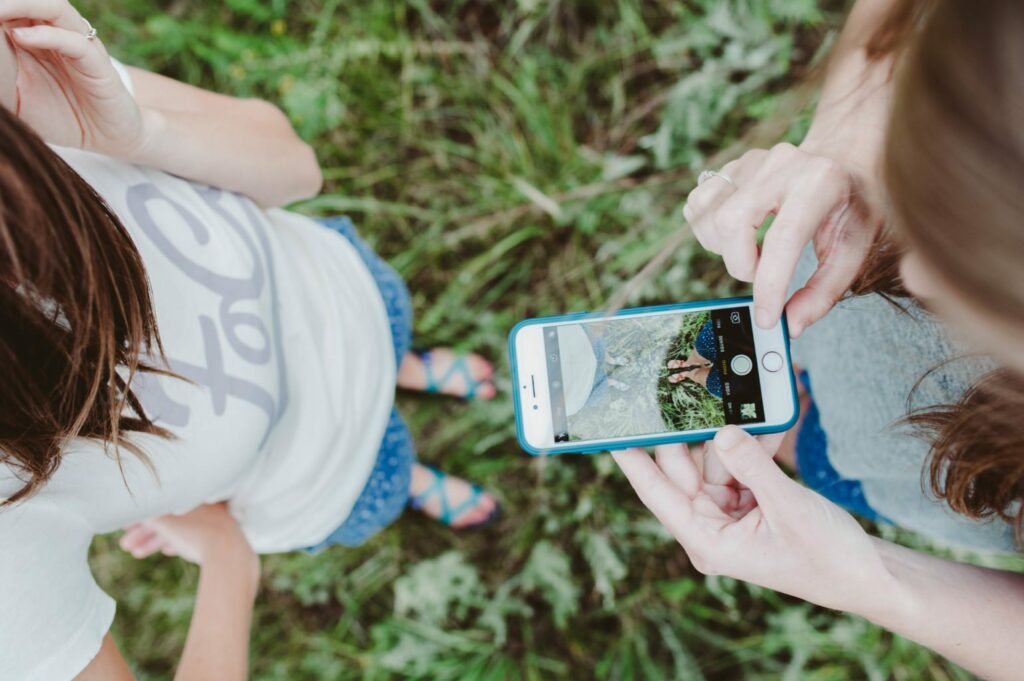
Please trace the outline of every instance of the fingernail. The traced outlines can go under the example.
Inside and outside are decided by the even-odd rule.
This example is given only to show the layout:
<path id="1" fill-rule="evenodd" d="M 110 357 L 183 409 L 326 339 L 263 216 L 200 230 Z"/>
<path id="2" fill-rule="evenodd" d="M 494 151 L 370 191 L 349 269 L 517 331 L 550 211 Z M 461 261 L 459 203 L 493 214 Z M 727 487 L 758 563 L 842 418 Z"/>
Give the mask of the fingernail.
<path id="1" fill-rule="evenodd" d="M 755 307 L 755 320 L 758 326 L 763 329 L 769 329 L 772 325 L 772 317 L 770 313 L 767 309 L 760 307 Z"/>
<path id="2" fill-rule="evenodd" d="M 715 438 L 715 443 L 719 448 L 726 449 L 730 449 L 736 446 L 743 439 L 744 435 L 743 431 L 737 427 L 733 426 L 729 426 L 720 431 Z"/>
<path id="3" fill-rule="evenodd" d="M 799 337 L 803 330 L 803 327 L 798 323 L 790 323 L 789 326 L 789 335 L 791 339 L 795 339 Z"/>

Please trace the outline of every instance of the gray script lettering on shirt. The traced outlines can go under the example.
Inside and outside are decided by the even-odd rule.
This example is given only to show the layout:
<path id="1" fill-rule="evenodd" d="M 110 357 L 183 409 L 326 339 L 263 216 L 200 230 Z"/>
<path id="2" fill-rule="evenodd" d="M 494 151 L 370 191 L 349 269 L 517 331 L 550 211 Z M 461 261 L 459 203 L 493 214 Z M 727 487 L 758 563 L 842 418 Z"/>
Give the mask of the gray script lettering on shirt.
<path id="1" fill-rule="evenodd" d="M 199 197 L 238 236 L 251 256 L 253 267 L 248 276 L 238 277 L 214 271 L 183 253 L 153 217 L 151 205 L 163 202 L 180 216 L 198 245 L 208 244 L 211 231 L 188 207 L 170 197 L 154 184 L 147 182 L 129 186 L 126 197 L 128 210 L 146 235 L 163 255 L 183 274 L 220 297 L 216 319 L 206 314 L 197 315 L 196 323 L 205 351 L 205 365 L 167 357 L 172 371 L 208 389 L 214 413 L 219 416 L 226 411 L 229 396 L 253 404 L 268 415 L 268 425 L 261 439 L 261 447 L 287 406 L 288 398 L 285 362 L 281 347 L 281 331 L 273 257 L 265 227 L 257 210 L 248 199 L 215 188 L 191 185 Z M 190 407 L 171 398 L 160 385 L 161 379 L 150 374 L 143 374 L 135 379 L 134 387 L 147 412 L 165 426 L 186 427 L 191 415 Z M 279 386 L 276 395 L 246 377 L 231 375 L 225 370 L 222 337 L 236 355 L 246 363 L 259 367 L 275 359 Z M 266 285 L 269 291 L 272 312 L 269 331 L 265 319 L 255 313 L 237 309 L 246 302 L 258 302 Z M 243 225 L 223 204 L 229 201 L 241 209 L 247 225 Z M 244 338 L 238 332 L 249 329 Z"/>

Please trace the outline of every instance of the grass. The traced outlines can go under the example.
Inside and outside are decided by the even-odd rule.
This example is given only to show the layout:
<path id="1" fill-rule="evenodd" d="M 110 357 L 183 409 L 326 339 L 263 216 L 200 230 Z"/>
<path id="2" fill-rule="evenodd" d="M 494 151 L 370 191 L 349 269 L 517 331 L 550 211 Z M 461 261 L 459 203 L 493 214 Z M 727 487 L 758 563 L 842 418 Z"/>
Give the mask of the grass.
<path id="1" fill-rule="evenodd" d="M 671 430 L 697 430 L 725 425 L 725 414 L 721 398 L 714 396 L 703 386 L 688 380 L 677 383 L 669 383 L 669 375 L 678 373 L 666 369 L 667 362 L 673 360 L 685 361 L 695 349 L 696 339 L 702 327 L 711 321 L 711 313 L 692 314 L 684 317 L 681 327 L 671 342 L 669 351 L 660 358 L 659 365 L 661 369 L 658 382 L 658 397 L 663 420 Z"/>
<path id="2" fill-rule="evenodd" d="M 116 56 L 202 86 L 278 102 L 317 151 L 328 180 L 323 195 L 297 208 L 312 215 L 351 214 L 367 237 L 406 277 L 414 294 L 418 342 L 477 349 L 499 362 L 502 396 L 491 404 L 400 398 L 424 459 L 489 485 L 505 505 L 504 521 L 485 532 L 456 533 L 410 516 L 359 549 L 267 557 L 252 638 L 252 676 L 260 680 L 411 679 L 967 679 L 967 675 L 913 643 L 852 618 L 724 578 L 702 578 L 638 502 L 607 456 L 531 460 L 514 443 L 504 349 L 506 331 L 522 317 L 598 308 L 624 289 L 628 305 L 719 297 L 744 292 L 684 232 L 679 209 L 700 167 L 718 165 L 744 135 L 798 136 L 808 119 L 800 97 L 790 94 L 838 27 L 843 4 L 826 0 L 434 0 L 387 1 L 179 0 L 79 1 Z M 184 640 L 198 572 L 180 561 L 155 557 L 139 563 L 119 551 L 112 536 L 95 541 L 91 561 L 101 585 L 120 602 L 114 633 L 140 679 L 170 679 Z M 633 276 L 658 256 L 657 275 L 638 282 Z"/>

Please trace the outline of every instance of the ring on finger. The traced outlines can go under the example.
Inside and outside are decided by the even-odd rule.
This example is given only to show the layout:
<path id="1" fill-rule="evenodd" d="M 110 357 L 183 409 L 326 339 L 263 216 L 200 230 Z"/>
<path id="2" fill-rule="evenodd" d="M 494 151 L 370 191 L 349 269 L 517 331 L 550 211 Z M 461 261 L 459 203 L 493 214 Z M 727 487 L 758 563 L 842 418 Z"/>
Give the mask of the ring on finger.
<path id="1" fill-rule="evenodd" d="M 85 22 L 87 29 L 84 34 L 85 39 L 91 41 L 97 38 L 98 32 L 91 24 L 88 20 L 83 17 L 81 19 Z"/>
<path id="2" fill-rule="evenodd" d="M 722 179 L 731 185 L 734 189 L 738 189 L 738 185 L 736 183 L 730 176 L 723 172 L 720 171 L 704 170 L 698 175 L 697 184 L 699 186 L 711 179 L 717 177 Z"/>

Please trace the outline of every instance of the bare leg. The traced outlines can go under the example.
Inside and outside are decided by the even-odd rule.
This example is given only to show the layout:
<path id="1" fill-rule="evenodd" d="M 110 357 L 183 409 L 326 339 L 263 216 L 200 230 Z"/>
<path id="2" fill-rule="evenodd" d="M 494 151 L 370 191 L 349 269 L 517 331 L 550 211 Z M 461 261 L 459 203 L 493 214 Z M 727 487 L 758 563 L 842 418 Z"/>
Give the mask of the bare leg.
<path id="1" fill-rule="evenodd" d="M 687 361 L 692 363 L 699 364 L 710 364 L 710 360 L 709 360 L 704 357 L 694 348 L 687 359 Z"/>
<path id="2" fill-rule="evenodd" d="M 705 358 L 698 352 L 694 348 L 686 359 L 679 359 L 671 360 L 665 365 L 669 369 L 680 369 L 689 366 L 710 366 L 710 361 Z"/>

